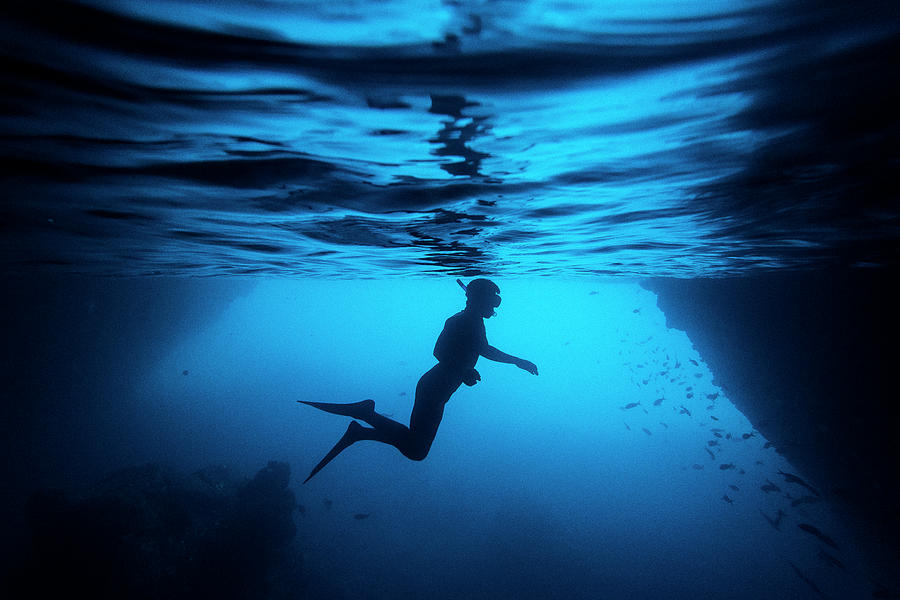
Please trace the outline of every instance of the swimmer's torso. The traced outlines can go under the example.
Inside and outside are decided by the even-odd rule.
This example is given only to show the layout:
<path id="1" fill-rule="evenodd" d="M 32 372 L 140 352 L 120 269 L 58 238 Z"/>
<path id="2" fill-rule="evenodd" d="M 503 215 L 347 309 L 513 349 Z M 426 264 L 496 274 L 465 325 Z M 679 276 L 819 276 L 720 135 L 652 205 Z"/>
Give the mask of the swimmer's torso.
<path id="1" fill-rule="evenodd" d="M 476 315 L 470 315 L 462 311 L 447 319 L 444 327 L 435 345 L 434 354 L 442 366 L 459 373 L 464 372 L 474 367 L 481 352 L 487 345 L 485 329 L 482 318 Z"/>

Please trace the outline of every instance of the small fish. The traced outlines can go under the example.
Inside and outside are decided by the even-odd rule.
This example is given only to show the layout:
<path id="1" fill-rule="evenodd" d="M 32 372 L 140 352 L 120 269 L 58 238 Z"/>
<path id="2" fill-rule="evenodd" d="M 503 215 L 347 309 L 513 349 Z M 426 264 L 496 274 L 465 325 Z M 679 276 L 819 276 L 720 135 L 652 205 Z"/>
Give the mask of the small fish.
<path id="1" fill-rule="evenodd" d="M 668 429 L 668 425 L 667 424 L 663 422 L 659 422 L 659 424 L 663 426 L 664 428 Z"/>
<path id="2" fill-rule="evenodd" d="M 780 488 L 767 479 L 766 478 L 766 483 L 760 489 L 766 493 L 773 492 L 780 492 Z"/>
<path id="3" fill-rule="evenodd" d="M 782 518 L 787 515 L 780 509 L 778 509 L 776 516 L 774 519 L 770 517 L 760 509 L 758 509 L 760 513 L 773 528 L 780 531 L 780 525 Z"/>
<path id="4" fill-rule="evenodd" d="M 358 514 L 354 514 L 353 518 L 357 520 L 362 520 L 366 519 L 370 517 L 370 513 L 356 513 Z"/>
<path id="5" fill-rule="evenodd" d="M 706 408 L 706 410 L 713 410 L 715 407 L 715 405 L 708 405 Z"/>
<path id="6" fill-rule="evenodd" d="M 713 432 L 713 435 L 718 438 L 722 438 L 723 437 L 721 433 L 717 432 Z"/>
<path id="7" fill-rule="evenodd" d="M 630 426 L 626 423 L 623 422 L 623 423 L 628 431 L 632 431 L 631 430 Z"/>
<path id="8" fill-rule="evenodd" d="M 599 293 L 596 291 L 592 291 L 587 295 L 596 295 Z"/>
<path id="9" fill-rule="evenodd" d="M 182 373 L 183 376 L 185 376 L 189 375 L 189 370 L 183 370 Z"/>
<path id="10" fill-rule="evenodd" d="M 702 378 L 703 374 L 701 373 L 695 373 L 694 376 L 696 378 Z"/>
<path id="11" fill-rule="evenodd" d="M 719 394 L 718 392 L 715 393 L 708 394 L 707 393 L 706 398 L 710 400 L 716 400 Z"/>
<path id="12" fill-rule="evenodd" d="M 694 394 L 691 392 L 690 392 L 686 394 L 686 398 L 691 399 L 693 398 Z"/>
<path id="13" fill-rule="evenodd" d="M 406 392 L 404 391 L 402 391 L 398 393 L 398 396 L 402 397 L 406 396 Z"/>
<path id="14" fill-rule="evenodd" d="M 742 434 L 742 439 L 746 440 L 751 438 L 755 436 L 755 432 L 750 432 L 752 433 L 746 433 Z"/>
<path id="15" fill-rule="evenodd" d="M 710 446 L 710 447 L 718 445 L 720 443 L 716 440 L 711 440 L 707 442 L 708 446 Z"/>
<path id="16" fill-rule="evenodd" d="M 680 368 L 681 364 L 676 358 L 676 362 L 674 368 Z"/>
<path id="17" fill-rule="evenodd" d="M 845 567 L 841 561 L 835 557 L 822 550 L 821 549 L 818 556 L 824 560 L 828 564 L 839 568 L 845 571 Z"/>
<path id="18" fill-rule="evenodd" d="M 760 460 L 756 460 L 755 463 L 757 465 L 763 465 L 765 464 L 764 461 Z"/>
<path id="19" fill-rule="evenodd" d="M 681 404 L 681 409 L 679 413 L 680 414 L 686 414 L 689 416 L 691 416 L 691 412 L 685 407 L 682 405 Z"/>
<path id="20" fill-rule="evenodd" d="M 655 400 L 654 400 L 653 404 L 654 406 L 658 406 L 661 405 L 664 400 L 662 397 Z"/>
<path id="21" fill-rule="evenodd" d="M 887 588 L 881 584 L 877 584 L 878 589 L 872 593 L 872 598 L 885 599 L 895 599 L 900 598 L 900 593 L 896 593 Z"/>
<path id="22" fill-rule="evenodd" d="M 732 463 L 725 463 L 719 465 L 720 470 L 725 470 L 734 469 L 735 467 L 736 466 Z"/>
<path id="23" fill-rule="evenodd" d="M 739 488 L 736 486 L 732 484 L 729 484 L 729 488 L 735 491 L 739 491 Z"/>
<path id="24" fill-rule="evenodd" d="M 798 528 L 818 538 L 824 543 L 829 546 L 835 549 L 839 549 L 835 542 L 829 537 L 813 526 L 805 523 L 798 524 Z"/>
<path id="25" fill-rule="evenodd" d="M 642 428 L 642 429 L 648 436 L 653 434 L 652 433 L 652 432 L 646 428 Z"/>
<path id="26" fill-rule="evenodd" d="M 710 448 L 704 448 L 710 456 L 712 460 L 715 460 L 715 456 L 711 450 L 708 449 Z"/>
<path id="27" fill-rule="evenodd" d="M 697 361 L 693 359 L 689 359 L 689 362 L 696 366 L 699 366 L 699 363 Z"/>
<path id="28" fill-rule="evenodd" d="M 725 501 L 730 504 L 733 504 L 733 500 L 726 494 L 721 498 Z"/>
<path id="29" fill-rule="evenodd" d="M 790 483 L 794 483 L 802 486 L 806 488 L 812 492 L 816 497 L 821 495 L 811 486 L 798 476 L 788 473 L 779 470 L 778 473 L 783 476 L 786 482 Z"/>
<path id="30" fill-rule="evenodd" d="M 794 563 L 789 561 L 789 563 L 792 568 L 801 580 L 805 582 L 812 590 L 822 598 L 826 598 L 822 591 L 816 586 L 814 582 L 802 573 L 799 569 Z"/>
<path id="31" fill-rule="evenodd" d="M 633 312 L 635 314 L 640 314 L 640 308 L 636 308 L 638 309 L 634 309 Z"/>
<path id="32" fill-rule="evenodd" d="M 693 464 L 692 467 L 695 470 L 702 470 L 704 467 L 701 465 L 697 464 Z"/>
<path id="33" fill-rule="evenodd" d="M 719 418 L 713 415 L 710 415 L 710 418 L 716 421 L 719 421 Z"/>
<path id="34" fill-rule="evenodd" d="M 791 506 L 795 507 L 803 504 L 819 502 L 819 498 L 812 496 L 808 496 L 803 496 L 799 498 L 795 499 L 791 502 Z"/>
<path id="35" fill-rule="evenodd" d="M 775 445 L 771 442 L 768 441 L 764 444 L 763 449 L 767 449 L 774 446 Z"/>
<path id="36" fill-rule="evenodd" d="M 640 405 L 640 402 L 632 402 L 620 407 L 620 410 L 628 410 L 636 407 Z"/>

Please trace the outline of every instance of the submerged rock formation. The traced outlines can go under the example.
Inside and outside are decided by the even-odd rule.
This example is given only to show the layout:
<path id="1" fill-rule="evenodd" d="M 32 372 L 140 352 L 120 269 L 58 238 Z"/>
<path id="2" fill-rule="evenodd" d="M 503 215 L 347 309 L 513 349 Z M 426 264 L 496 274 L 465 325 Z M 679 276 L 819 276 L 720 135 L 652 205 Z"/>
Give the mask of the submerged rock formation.
<path id="1" fill-rule="evenodd" d="M 685 331 L 714 374 L 718 385 L 780 453 L 818 485 L 835 502 L 848 508 L 867 524 L 867 538 L 876 542 L 875 554 L 888 572 L 900 563 L 900 478 L 900 449 L 896 442 L 894 379 L 897 373 L 900 294 L 892 283 L 898 279 L 896 268 L 763 273 L 743 278 L 684 280 L 663 279 L 647 281 L 642 285 L 658 294 L 658 305 L 666 316 L 668 326 Z"/>
<path id="2" fill-rule="evenodd" d="M 28 520 L 32 535 L 32 550 L 24 566 L 11 578 L 12 597 L 37 597 L 148 598 L 267 598 L 280 596 L 278 587 L 287 588 L 296 583 L 282 580 L 297 576 L 297 566 L 291 563 L 286 550 L 297 532 L 292 517 L 297 505 L 293 492 L 287 488 L 291 471 L 286 463 L 271 461 L 250 480 L 237 479 L 226 467 L 209 467 L 186 476 L 154 464 L 122 469 L 95 485 L 86 499 L 70 500 L 59 490 L 37 491 L 28 502 Z"/>

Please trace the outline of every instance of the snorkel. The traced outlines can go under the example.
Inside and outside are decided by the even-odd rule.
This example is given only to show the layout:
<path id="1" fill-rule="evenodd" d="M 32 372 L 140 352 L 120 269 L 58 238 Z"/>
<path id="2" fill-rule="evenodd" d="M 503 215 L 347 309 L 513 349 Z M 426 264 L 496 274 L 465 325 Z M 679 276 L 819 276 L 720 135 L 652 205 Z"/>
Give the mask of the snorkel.
<path id="1" fill-rule="evenodd" d="M 457 284 L 463 289 L 466 294 L 467 302 L 467 308 L 470 304 L 475 305 L 482 305 L 486 308 L 491 308 L 490 314 L 484 316 L 495 316 L 496 312 L 493 309 L 497 308 L 501 303 L 501 299 L 499 293 L 499 287 L 491 281 L 486 279 L 477 279 L 473 280 L 467 285 L 463 283 L 460 279 L 456 279 Z"/>

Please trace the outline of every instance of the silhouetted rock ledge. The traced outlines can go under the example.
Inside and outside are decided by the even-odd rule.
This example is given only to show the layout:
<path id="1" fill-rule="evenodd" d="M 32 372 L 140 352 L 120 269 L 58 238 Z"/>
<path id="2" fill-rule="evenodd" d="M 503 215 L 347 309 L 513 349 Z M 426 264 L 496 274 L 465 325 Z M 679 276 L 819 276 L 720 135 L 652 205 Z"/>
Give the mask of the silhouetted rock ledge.
<path id="1" fill-rule="evenodd" d="M 292 514 L 297 506 L 293 492 L 288 489 L 290 469 L 287 463 L 271 461 L 251 479 L 235 477 L 227 467 L 213 466 L 186 476 L 155 464 L 121 469 L 95 485 L 86 499 L 70 500 L 61 491 L 45 490 L 34 493 L 28 501 L 27 516 L 32 536 L 32 549 L 25 565 L 12 576 L 13 597 L 162 598 L 279 598 L 278 588 L 289 588 L 298 582 L 283 581 L 299 572 L 298 565 L 291 565 L 286 550 L 297 533 Z"/>
<path id="2" fill-rule="evenodd" d="M 900 293 L 893 284 L 898 280 L 896 268 L 866 269 L 859 268 L 764 273 L 740 278 L 679 280 L 658 279 L 642 282 L 642 286 L 656 293 L 669 327 L 685 331 L 711 369 L 717 383 L 760 432 L 774 444 L 777 450 L 828 494 L 836 505 L 846 507 L 865 523 L 867 541 L 873 541 L 884 570 L 893 572 L 900 563 L 900 478 L 900 446 L 896 443 L 895 379 L 898 368 L 897 336 L 900 331 Z"/>

